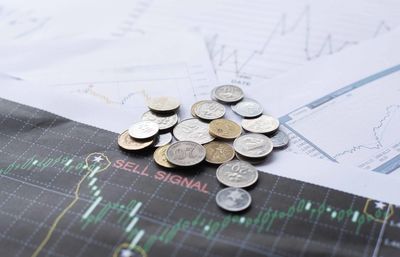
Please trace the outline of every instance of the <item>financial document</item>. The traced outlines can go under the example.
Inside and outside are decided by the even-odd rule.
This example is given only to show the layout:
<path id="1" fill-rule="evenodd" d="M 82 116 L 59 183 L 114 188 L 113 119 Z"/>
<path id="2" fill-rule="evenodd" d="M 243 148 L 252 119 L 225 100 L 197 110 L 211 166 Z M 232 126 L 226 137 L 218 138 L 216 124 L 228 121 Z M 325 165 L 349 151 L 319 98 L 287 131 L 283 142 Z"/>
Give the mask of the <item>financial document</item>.
<path id="1" fill-rule="evenodd" d="M 217 71 L 220 82 L 230 82 L 244 86 L 259 85 L 268 86 L 268 79 L 322 56 L 331 55 L 365 40 L 380 36 L 396 28 L 400 23 L 400 3 L 395 0 L 373 1 L 375 0 L 333 1 L 302 0 L 298 1 L 255 1 L 251 3 L 241 0 L 196 1 L 192 0 L 182 2 L 174 0 L 161 1 L 157 0 L 137 0 L 133 1 L 119 0 L 110 3 L 94 1 L 56 1 L 40 0 L 27 2 L 22 0 L 5 0 L 0 6 L 0 34 L 1 42 L 28 42 L 36 40 L 77 37 L 75 36 L 118 38 L 147 33 L 152 30 L 174 31 L 178 28 L 198 30 L 203 34 L 213 66 Z M 88 10 L 90 10 L 90 19 L 88 19 Z"/>
<path id="2" fill-rule="evenodd" d="M 400 87 L 399 83 L 400 77 L 400 64 L 387 68 L 320 98 L 285 116 L 281 120 L 287 129 L 299 138 L 297 146 L 303 141 L 303 148 L 307 145 L 323 156 L 334 161 L 349 163 L 361 168 L 387 174 L 399 172 L 400 164 L 400 136 L 398 132 L 400 125 Z M 318 123 L 319 130 L 314 128 Z M 369 114 L 364 114 L 367 109 Z"/>
<path id="3" fill-rule="evenodd" d="M 365 170 L 358 178 L 350 179 L 351 169 L 344 169 L 348 175 L 332 177 L 323 182 L 324 172 L 320 175 L 321 182 L 336 188 L 333 184 L 339 181 L 343 186 L 356 188 L 355 180 L 361 180 L 370 185 L 360 190 L 372 192 L 391 194 L 387 183 L 393 180 L 399 183 L 400 173 L 400 139 L 398 131 L 400 119 L 400 90 L 398 82 L 400 78 L 400 56 L 397 49 L 400 42 L 400 30 L 380 38 L 366 42 L 351 50 L 344 51 L 334 56 L 316 61 L 270 81 L 274 84 L 280 85 L 279 89 L 274 94 L 265 96 L 266 101 L 274 105 L 273 114 L 281 116 L 281 129 L 289 134 L 291 138 L 289 148 L 277 154 L 275 159 L 281 162 L 289 161 L 292 155 L 285 156 L 288 152 L 292 152 L 353 166 Z M 286 176 L 306 181 L 310 181 L 305 172 L 294 172 Z M 289 105 L 283 106 L 277 103 L 286 97 L 294 109 L 284 114 Z M 381 180 L 375 178 L 380 176 Z M 258 91 L 262 90 L 261 86 Z"/>
<path id="4" fill-rule="evenodd" d="M 38 40 L 53 39 L 62 38 L 66 39 L 78 36 L 84 36 L 88 37 L 95 36 L 110 37 L 114 33 L 118 32 L 121 23 L 123 23 L 130 14 L 131 9 L 137 7 L 137 1 L 116 0 L 111 2 L 88 0 L 83 2 L 75 0 L 62 0 L 58 1 L 42 0 L 29 1 L 17 0 L 3 0 L 0 4 L 0 42 L 30 42 Z"/>
<path id="5" fill-rule="evenodd" d="M 175 36 L 167 39 L 160 33 L 156 35 L 140 35 L 129 39 L 111 40 L 78 40 L 63 44 L 62 57 L 55 55 L 45 55 L 46 52 L 58 52 L 60 45 L 46 41 L 30 45 L 11 45 L 0 50 L 6 57 L 0 61 L 1 70 L 7 70 L 6 74 L 11 74 L 21 79 L 17 80 L 8 75 L 8 79 L 14 83 L 3 86 L 2 96 L 22 103 L 27 104 L 91 125 L 119 133 L 127 128 L 134 122 L 140 119 L 141 115 L 147 110 L 147 101 L 153 97 L 162 96 L 172 96 L 177 98 L 182 104 L 180 116 L 186 118 L 190 116 L 190 106 L 197 100 L 209 98 L 210 93 L 215 84 L 215 74 L 209 61 L 204 43 L 200 40 L 196 34 L 188 33 L 181 33 L 178 41 Z M 26 93 L 21 95 L 21 89 Z M 41 55 L 45 60 L 41 62 Z M 6 54 L 10 52 L 18 54 Z"/>
<path id="6" fill-rule="evenodd" d="M 400 23 L 400 2 L 391 0 L 379 1 L 370 0 L 364 1 L 328 1 L 308 0 L 294 1 L 286 0 L 282 1 L 260 0 L 251 2 L 240 0 L 231 0 L 201 1 L 191 0 L 182 2 L 176 0 L 154 1 L 143 1 L 143 7 L 136 9 L 132 9 L 132 16 L 124 22 L 123 26 L 125 33 L 120 34 L 124 36 L 134 32 L 145 32 L 153 29 L 157 30 L 174 29 L 178 27 L 192 28 L 202 32 L 208 45 L 209 53 L 220 82 L 226 82 L 238 84 L 244 86 L 259 85 L 269 90 L 273 90 L 276 86 L 268 82 L 269 79 L 300 65 L 327 55 L 331 55 L 351 46 L 357 45 L 361 41 L 377 37 L 397 27 Z"/>

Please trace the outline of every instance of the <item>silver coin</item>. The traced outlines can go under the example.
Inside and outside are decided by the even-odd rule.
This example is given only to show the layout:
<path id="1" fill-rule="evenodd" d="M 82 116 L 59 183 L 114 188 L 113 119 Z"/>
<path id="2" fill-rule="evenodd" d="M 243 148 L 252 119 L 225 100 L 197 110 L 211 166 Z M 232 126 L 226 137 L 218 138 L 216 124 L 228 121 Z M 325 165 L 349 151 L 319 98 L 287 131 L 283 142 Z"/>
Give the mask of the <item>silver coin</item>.
<path id="1" fill-rule="evenodd" d="M 267 136 L 260 134 L 251 133 L 240 136 L 235 140 L 233 145 L 236 152 L 245 157 L 250 158 L 260 158 L 265 157 L 271 152 L 273 148 L 272 142 Z"/>
<path id="2" fill-rule="evenodd" d="M 201 101 L 196 104 L 194 111 L 195 115 L 199 118 L 206 120 L 213 120 L 221 118 L 225 115 L 225 107 L 221 104 L 217 102 L 209 100 L 204 100 L 206 101 Z"/>
<path id="3" fill-rule="evenodd" d="M 141 121 L 134 124 L 129 128 L 128 132 L 130 136 L 136 139 L 148 139 L 153 137 L 158 133 L 159 129 L 159 127 L 157 123 L 150 121 Z"/>
<path id="4" fill-rule="evenodd" d="M 167 144 L 171 143 L 172 139 L 172 134 L 170 133 L 166 133 L 164 134 L 159 134 L 159 135 L 156 142 L 154 146 L 157 147 L 159 147 L 167 145 Z"/>
<path id="5" fill-rule="evenodd" d="M 171 163 L 177 166 L 185 167 L 189 166 L 193 166 L 200 163 L 204 160 L 206 155 L 206 151 L 204 147 L 197 143 L 190 141 L 180 141 L 174 143 L 170 145 L 166 153 L 167 160 Z"/>
<path id="6" fill-rule="evenodd" d="M 191 118 L 191 119 L 184 120 L 175 126 L 174 131 L 173 129 L 173 134 L 176 139 L 180 141 L 192 141 L 201 144 L 205 144 L 210 142 L 214 140 L 215 138 L 209 134 L 209 126 L 207 123 L 195 118 Z"/>
<path id="7" fill-rule="evenodd" d="M 215 101 L 219 101 L 218 100 L 215 95 L 215 92 L 216 88 L 213 88 L 211 92 L 211 99 Z"/>
<path id="8" fill-rule="evenodd" d="M 152 98 L 148 101 L 148 105 L 149 109 L 155 112 L 159 112 L 163 113 L 168 112 L 172 112 L 176 111 L 179 107 L 180 105 L 179 101 L 175 98 L 171 97 L 154 97 L 156 98 Z"/>
<path id="9" fill-rule="evenodd" d="M 223 85 L 215 88 L 214 93 L 214 97 L 218 100 L 227 103 L 232 103 L 240 101 L 244 96 L 244 94 L 241 88 L 237 86 L 231 85 Z"/>
<path id="10" fill-rule="evenodd" d="M 159 125 L 159 129 L 162 130 L 166 130 L 171 128 L 177 124 L 178 120 L 178 115 L 176 114 L 168 115 L 164 115 L 153 113 L 152 111 L 148 111 L 142 115 L 142 120 L 147 121 L 151 121 L 156 123 Z"/>
<path id="11" fill-rule="evenodd" d="M 218 206 L 225 210 L 233 212 L 237 212 L 242 211 L 246 209 L 250 206 L 252 199 L 250 194 L 246 191 L 240 188 L 228 187 L 219 191 L 216 196 L 216 202 Z"/>
<path id="12" fill-rule="evenodd" d="M 278 119 L 275 118 L 267 115 L 261 115 L 260 117 L 253 119 L 243 119 L 241 124 L 243 128 L 247 131 L 254 133 L 258 133 L 267 134 L 274 133 L 278 129 L 280 124 Z"/>
<path id="13" fill-rule="evenodd" d="M 231 106 L 232 110 L 239 115 L 246 118 L 252 118 L 260 116 L 263 112 L 263 106 L 259 103 L 253 99 L 245 98 L 236 104 Z"/>
<path id="14" fill-rule="evenodd" d="M 250 163 L 254 165 L 262 163 L 266 160 L 266 157 L 256 158 L 251 158 L 245 157 L 237 153 L 235 155 L 238 160 Z"/>
<path id="15" fill-rule="evenodd" d="M 216 176 L 219 182 L 227 186 L 232 187 L 237 187 L 241 188 L 248 187 L 252 185 L 257 181 L 258 177 L 258 170 L 254 166 L 247 162 L 237 160 L 233 160 L 223 164 L 219 166 L 216 172 Z"/>
<path id="16" fill-rule="evenodd" d="M 289 139 L 288 135 L 284 132 L 280 130 L 276 133 L 271 137 L 270 138 L 273 144 L 273 147 L 276 148 L 282 148 L 288 145 L 289 141 Z"/>

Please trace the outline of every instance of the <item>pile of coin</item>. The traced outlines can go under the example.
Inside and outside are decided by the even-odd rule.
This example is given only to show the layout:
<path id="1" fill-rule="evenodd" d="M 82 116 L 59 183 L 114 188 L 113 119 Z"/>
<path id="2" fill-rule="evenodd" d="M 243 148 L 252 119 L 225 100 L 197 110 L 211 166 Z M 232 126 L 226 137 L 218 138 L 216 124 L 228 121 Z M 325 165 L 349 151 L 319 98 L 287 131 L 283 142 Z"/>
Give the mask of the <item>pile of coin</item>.
<path id="1" fill-rule="evenodd" d="M 202 100 L 193 104 L 191 108 L 192 118 L 179 121 L 178 112 L 181 103 L 172 97 L 162 97 L 152 98 L 148 103 L 149 111 L 143 114 L 142 120 L 134 124 L 119 136 L 118 143 L 121 148 L 134 151 L 157 147 L 153 155 L 155 162 L 159 165 L 166 168 L 190 167 L 202 163 L 205 159 L 207 163 L 220 165 L 217 170 L 216 176 L 219 182 L 228 187 L 217 193 L 216 202 L 222 208 L 228 211 L 241 211 L 249 207 L 251 202 L 251 195 L 244 189 L 255 184 L 258 178 L 258 171 L 252 164 L 263 162 L 274 149 L 286 147 L 290 139 L 284 132 L 279 130 L 279 120 L 263 113 L 263 106 L 255 100 L 249 98 L 245 98 L 244 93 L 240 87 L 232 85 L 222 85 L 213 89 L 211 93 L 211 100 Z M 231 120 L 224 118 L 227 104 L 231 106 L 232 111 L 243 118 L 240 125 Z M 171 143 L 174 137 L 175 142 Z"/>

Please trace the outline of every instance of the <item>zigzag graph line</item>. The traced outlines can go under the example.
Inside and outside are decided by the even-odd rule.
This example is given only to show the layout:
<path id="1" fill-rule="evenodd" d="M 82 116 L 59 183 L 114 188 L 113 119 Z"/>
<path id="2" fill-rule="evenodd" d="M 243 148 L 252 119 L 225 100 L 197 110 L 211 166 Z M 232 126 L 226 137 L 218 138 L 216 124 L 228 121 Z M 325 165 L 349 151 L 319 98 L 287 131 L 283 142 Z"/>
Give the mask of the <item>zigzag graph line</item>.
<path id="1" fill-rule="evenodd" d="M 334 36 L 329 32 L 320 46 L 313 54 L 310 48 L 311 28 L 310 16 L 311 17 L 310 7 L 307 5 L 297 18 L 293 24 L 288 25 L 287 18 L 287 14 L 283 13 L 273 29 L 267 37 L 259 49 L 254 50 L 245 58 L 243 62 L 238 61 L 240 52 L 237 48 L 230 51 L 227 50 L 228 45 L 224 44 L 218 45 L 219 34 L 215 34 L 207 43 L 211 58 L 214 64 L 220 67 L 229 62 L 233 62 L 235 66 L 235 73 L 238 74 L 242 72 L 254 59 L 263 55 L 270 44 L 279 37 L 283 37 L 291 33 L 295 33 L 300 26 L 304 24 L 305 28 L 304 41 L 304 53 L 306 60 L 310 60 L 318 58 L 324 54 L 332 54 L 341 50 L 350 45 L 354 45 L 358 43 L 358 41 L 346 40 L 336 47 L 334 47 Z M 383 21 L 381 21 L 372 35 L 374 37 L 385 31 L 389 31 L 392 29 Z"/>
<path id="2" fill-rule="evenodd" d="M 354 146 L 349 149 L 343 151 L 334 155 L 333 158 L 336 159 L 343 156 L 347 154 L 351 154 L 362 149 L 373 150 L 382 148 L 383 146 L 382 142 L 383 132 L 379 133 L 379 130 L 383 128 L 385 124 L 389 124 L 396 111 L 400 110 L 400 105 L 391 105 L 387 107 L 386 106 L 385 115 L 378 122 L 378 124 L 374 127 L 372 129 L 374 140 L 374 144 L 370 145 L 364 145 L 362 144 Z M 386 125 L 385 129 L 388 126 Z"/>
<path id="3" fill-rule="evenodd" d="M 120 100 L 115 100 L 105 94 L 100 93 L 95 90 L 94 85 L 90 84 L 85 88 L 81 90 L 77 90 L 76 92 L 79 93 L 86 94 L 96 98 L 102 101 L 107 104 L 125 105 L 128 101 L 138 95 L 143 96 L 144 100 L 147 101 L 151 98 L 150 96 L 145 89 L 139 90 L 132 92 L 125 96 Z M 71 91 L 74 92 L 76 91 Z"/>

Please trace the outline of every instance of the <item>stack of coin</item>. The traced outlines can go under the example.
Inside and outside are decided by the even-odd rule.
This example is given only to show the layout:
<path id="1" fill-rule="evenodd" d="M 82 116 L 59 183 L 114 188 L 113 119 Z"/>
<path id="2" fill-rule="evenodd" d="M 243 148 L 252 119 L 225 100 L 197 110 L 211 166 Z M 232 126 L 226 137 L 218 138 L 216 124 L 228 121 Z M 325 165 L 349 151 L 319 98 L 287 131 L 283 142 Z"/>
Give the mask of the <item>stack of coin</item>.
<path id="1" fill-rule="evenodd" d="M 129 129 L 123 132 L 118 138 L 118 143 L 120 147 L 126 150 L 135 151 L 141 150 L 145 149 L 154 144 L 156 140 L 155 136 L 159 133 L 159 126 L 157 123 L 149 121 L 142 121 L 132 125 Z"/>
<path id="2" fill-rule="evenodd" d="M 159 147 L 166 146 L 172 142 L 172 135 L 170 132 L 177 123 L 179 119 L 177 114 L 180 104 L 174 97 L 158 97 L 156 98 L 152 98 L 148 103 L 149 110 L 142 115 L 142 120 L 133 124 L 129 129 L 121 134 L 118 139 L 118 143 L 121 148 L 131 151 L 137 151 L 149 148 L 150 146 Z"/>
<path id="3" fill-rule="evenodd" d="M 189 167 L 200 164 L 204 161 L 214 165 L 220 165 L 217 170 L 216 175 L 219 182 L 227 187 L 216 194 L 216 202 L 222 208 L 228 211 L 243 211 L 251 205 L 251 196 L 244 188 L 254 185 L 258 178 L 258 171 L 252 164 L 263 162 L 271 153 L 275 149 L 282 148 L 288 145 L 289 139 L 287 135 L 279 129 L 279 120 L 263 113 L 263 107 L 258 101 L 245 97 L 243 90 L 239 87 L 234 85 L 222 85 L 213 89 L 211 93 L 211 100 L 202 100 L 193 104 L 191 108 L 192 118 L 180 121 L 177 112 L 180 106 L 179 101 L 172 97 L 162 97 L 152 98 L 148 103 L 149 110 L 142 115 L 142 120 L 134 124 L 118 137 L 118 145 L 125 150 L 136 151 L 146 149 L 152 146 L 157 147 L 153 155 L 155 162 L 159 165 L 166 168 Z M 231 105 L 232 111 L 243 118 L 240 125 L 231 120 L 224 118 L 226 111 L 225 105 Z"/>
<path id="4" fill-rule="evenodd" d="M 251 186 L 257 181 L 258 175 L 258 171 L 252 164 L 260 163 L 264 161 L 274 149 L 282 148 L 288 145 L 289 139 L 287 135 L 283 131 L 279 130 L 279 120 L 269 115 L 263 114 L 263 107 L 258 101 L 245 97 L 243 90 L 239 87 L 234 85 L 223 85 L 213 89 L 211 93 L 211 99 L 218 102 L 231 105 L 232 111 L 243 118 L 240 126 L 234 122 L 226 119 L 215 119 L 210 122 L 209 127 L 209 133 L 214 137 L 224 141 L 233 140 L 233 145 L 235 156 L 238 160 L 232 160 L 232 152 L 228 150 L 228 146 L 222 145 L 227 143 L 213 142 L 210 146 L 206 145 L 207 154 L 206 161 L 213 163 L 222 163 L 217 170 L 217 178 L 220 183 L 228 187 L 217 193 L 216 200 L 217 204 L 222 208 L 228 211 L 241 211 L 250 206 L 251 200 L 250 194 L 243 188 Z M 218 160 L 224 160 L 228 162 L 218 162 Z"/>
<path id="5" fill-rule="evenodd" d="M 136 151 L 146 149 L 152 146 L 157 147 L 153 155 L 154 161 L 159 165 L 165 168 L 187 167 L 196 165 L 202 162 L 206 157 L 206 149 L 201 145 L 213 141 L 215 138 L 208 133 L 208 123 L 196 118 L 184 120 L 178 124 L 179 120 L 177 113 L 180 105 L 178 101 L 171 97 L 159 97 L 150 99 L 148 106 L 149 110 L 142 115 L 142 120 L 133 124 L 129 129 L 121 134 L 118 139 L 118 144 L 122 149 Z M 216 102 L 210 101 L 204 101 L 204 105 L 199 106 L 198 114 L 205 120 L 212 120 L 214 116 L 218 118 L 222 117 L 225 113 L 225 107 Z M 174 136 L 178 142 L 172 143 L 173 139 L 171 132 L 173 132 Z M 209 107 L 213 111 L 208 111 Z"/>
<path id="6" fill-rule="evenodd" d="M 241 128 L 244 130 L 229 139 L 235 139 L 233 145 L 238 159 L 254 163 L 259 163 L 265 160 L 268 155 L 275 149 L 283 148 L 289 144 L 289 137 L 282 131 L 278 129 L 280 125 L 279 120 L 269 115 L 263 114 L 263 107 L 258 101 L 245 97 L 243 90 L 239 87 L 234 85 L 222 85 L 212 90 L 211 94 L 211 98 L 224 104 L 230 104 L 232 111 L 242 117 Z M 237 131 L 237 128 L 234 129 L 235 123 L 231 121 L 220 119 L 210 122 L 210 134 L 215 137 L 221 139 L 228 139 L 226 135 L 227 131 Z"/>

